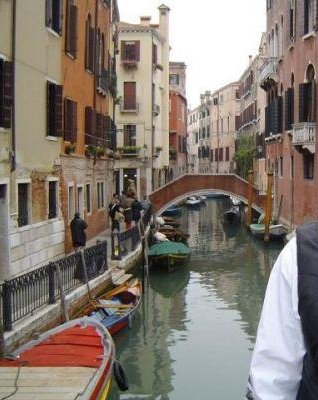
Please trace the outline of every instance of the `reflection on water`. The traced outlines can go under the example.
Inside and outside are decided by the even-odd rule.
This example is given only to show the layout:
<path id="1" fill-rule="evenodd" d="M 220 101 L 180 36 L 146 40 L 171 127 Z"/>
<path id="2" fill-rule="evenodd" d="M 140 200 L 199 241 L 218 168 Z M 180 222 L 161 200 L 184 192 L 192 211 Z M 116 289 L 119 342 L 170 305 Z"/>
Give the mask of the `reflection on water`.
<path id="1" fill-rule="evenodd" d="M 181 217 L 181 228 L 190 234 L 189 242 L 192 252 L 189 268 L 169 274 L 150 271 L 149 287 L 144 296 L 142 305 L 133 322 L 132 328 L 117 335 L 116 339 L 117 357 L 123 364 L 130 381 L 130 390 L 121 394 L 113 383 L 109 399 L 189 400 L 196 399 L 235 400 L 244 398 L 245 388 L 251 352 L 255 338 L 259 315 L 267 281 L 271 268 L 282 246 L 280 243 L 266 245 L 256 240 L 242 227 L 232 228 L 221 223 L 222 214 L 229 204 L 227 200 L 210 200 L 199 210 L 185 210 Z"/>

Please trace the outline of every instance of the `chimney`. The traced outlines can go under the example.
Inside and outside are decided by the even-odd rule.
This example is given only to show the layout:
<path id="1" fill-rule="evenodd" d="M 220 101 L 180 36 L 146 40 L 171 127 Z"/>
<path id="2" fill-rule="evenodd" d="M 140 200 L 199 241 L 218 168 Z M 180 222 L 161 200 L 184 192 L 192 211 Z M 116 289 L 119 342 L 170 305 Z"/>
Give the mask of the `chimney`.
<path id="1" fill-rule="evenodd" d="M 141 16 L 140 19 L 140 24 L 143 26 L 148 27 L 150 26 L 151 16 Z"/>
<path id="2" fill-rule="evenodd" d="M 169 11 L 170 11 L 169 7 L 168 7 L 163 4 L 162 5 L 158 7 L 159 13 L 159 30 L 160 34 L 168 41 L 169 44 Z"/>

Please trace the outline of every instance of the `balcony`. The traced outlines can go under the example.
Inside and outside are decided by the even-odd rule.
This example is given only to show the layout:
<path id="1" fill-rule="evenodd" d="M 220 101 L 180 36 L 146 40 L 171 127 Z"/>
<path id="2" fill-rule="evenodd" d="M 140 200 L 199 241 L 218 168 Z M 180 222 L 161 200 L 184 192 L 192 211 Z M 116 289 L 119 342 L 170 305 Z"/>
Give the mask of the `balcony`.
<path id="1" fill-rule="evenodd" d="M 293 124 L 292 127 L 292 136 L 293 134 L 292 144 L 295 146 L 301 146 L 301 149 L 306 149 L 312 153 L 313 154 L 315 153 L 316 135 L 316 123 L 312 122 L 301 122 L 303 123 Z"/>
<path id="2" fill-rule="evenodd" d="M 122 60 L 121 62 L 123 67 L 127 69 L 137 69 L 138 67 L 138 61 L 134 59 L 125 59 L 127 60 Z"/>
<path id="3" fill-rule="evenodd" d="M 134 146 L 123 146 L 121 147 L 117 147 L 117 151 L 121 154 L 122 157 L 135 157 L 135 158 L 139 156 L 140 151 L 140 147 Z"/>
<path id="4" fill-rule="evenodd" d="M 269 58 L 265 58 L 263 63 L 261 67 L 260 66 L 259 79 L 259 83 L 262 88 L 266 91 L 267 89 L 271 84 L 271 82 L 278 83 L 278 77 L 277 73 L 278 67 L 278 58 L 276 57 L 267 57 Z"/>
<path id="5" fill-rule="evenodd" d="M 135 103 L 134 105 L 128 105 L 123 102 L 123 103 L 120 104 L 120 112 L 123 113 L 138 113 L 139 111 L 139 103 Z"/>
<path id="6" fill-rule="evenodd" d="M 160 106 L 156 104 L 154 104 L 153 107 L 153 114 L 154 116 L 158 116 L 160 112 Z"/>
<path id="7" fill-rule="evenodd" d="M 109 85 L 109 75 L 107 70 L 103 68 L 102 68 L 97 78 L 97 92 L 103 95 L 104 96 L 106 96 Z"/>

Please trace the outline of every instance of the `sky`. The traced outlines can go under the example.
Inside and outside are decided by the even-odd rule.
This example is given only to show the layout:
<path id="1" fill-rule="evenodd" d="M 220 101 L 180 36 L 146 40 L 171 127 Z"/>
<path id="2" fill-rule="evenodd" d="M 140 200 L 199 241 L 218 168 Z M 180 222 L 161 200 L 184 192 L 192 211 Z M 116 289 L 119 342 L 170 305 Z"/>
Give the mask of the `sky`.
<path id="1" fill-rule="evenodd" d="M 152 16 L 152 23 L 159 23 L 159 12 L 157 8 L 163 3 L 170 8 L 170 61 L 186 62 L 187 67 L 186 71 L 187 77 L 187 90 L 188 108 L 193 109 L 200 104 L 200 94 L 208 90 L 212 92 L 231 82 L 238 80 L 248 66 L 249 55 L 256 56 L 258 52 L 262 32 L 266 31 L 266 0 L 162 0 L 118 0 L 118 4 L 121 22 L 139 23 L 139 16 Z"/>

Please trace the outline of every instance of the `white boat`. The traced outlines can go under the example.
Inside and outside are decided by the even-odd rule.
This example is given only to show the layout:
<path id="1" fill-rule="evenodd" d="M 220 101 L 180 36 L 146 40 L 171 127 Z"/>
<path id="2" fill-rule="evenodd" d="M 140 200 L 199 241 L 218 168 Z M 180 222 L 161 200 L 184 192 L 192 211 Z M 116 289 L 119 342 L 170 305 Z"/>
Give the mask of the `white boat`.
<path id="1" fill-rule="evenodd" d="M 199 196 L 195 196 L 199 199 L 200 199 L 202 203 L 206 203 L 205 202 L 207 198 L 207 196 L 203 195 L 197 195 Z"/>
<path id="2" fill-rule="evenodd" d="M 234 196 L 229 196 L 231 201 L 233 205 L 233 206 L 237 206 L 241 204 L 242 202 L 240 199 Z"/>
<path id="3" fill-rule="evenodd" d="M 194 196 L 189 197 L 186 201 L 186 205 L 189 207 L 196 207 L 200 206 L 201 202 L 201 201 L 198 197 Z"/>
<path id="4" fill-rule="evenodd" d="M 285 236 L 286 232 L 285 227 L 281 224 L 270 224 L 269 229 L 269 234 L 271 238 L 281 238 L 284 234 Z M 258 236 L 264 236 L 265 230 L 265 224 L 261 224 L 257 223 L 258 224 L 252 224 L 250 225 L 250 229 L 253 235 Z"/>

